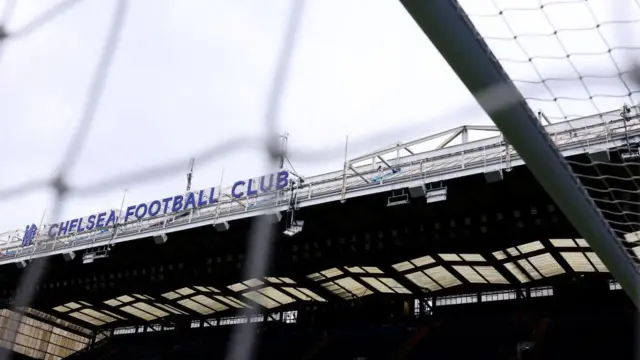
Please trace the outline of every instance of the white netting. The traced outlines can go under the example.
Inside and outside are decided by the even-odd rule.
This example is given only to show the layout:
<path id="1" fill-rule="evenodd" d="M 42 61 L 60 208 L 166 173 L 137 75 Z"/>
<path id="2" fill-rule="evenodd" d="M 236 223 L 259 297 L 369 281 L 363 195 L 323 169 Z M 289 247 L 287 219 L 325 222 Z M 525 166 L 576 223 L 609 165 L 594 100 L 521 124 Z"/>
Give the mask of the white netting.
<path id="1" fill-rule="evenodd" d="M 625 103 L 631 105 L 640 103 L 640 86 L 633 75 L 634 66 L 640 56 L 640 6 L 638 1 L 580 0 L 550 1 L 528 0 L 465 0 L 460 2 L 476 27 L 506 71 L 534 111 L 540 111 L 551 121 L 587 116 L 620 108 Z"/>
<path id="2" fill-rule="evenodd" d="M 629 255 L 637 261 L 640 246 L 636 249 L 633 243 L 640 239 L 640 199 L 640 165 L 634 156 L 640 139 L 640 111 L 637 106 L 640 102 L 640 84 L 637 65 L 640 58 L 640 1 L 580 0 L 548 1 L 532 0 L 465 0 L 460 3 L 507 73 L 541 121 L 548 123 L 600 114 L 600 121 L 608 125 L 599 135 L 607 138 L 607 144 L 600 148 L 589 142 L 599 136 L 587 130 L 590 125 L 585 120 L 584 127 L 575 128 L 575 136 L 584 136 L 583 151 L 592 155 L 578 159 L 570 158 L 569 163 L 615 233 L 628 250 Z M 613 145 L 613 151 L 600 151 Z"/>
<path id="3" fill-rule="evenodd" d="M 571 166 L 585 188 L 600 210 L 612 229 L 627 249 L 630 256 L 638 263 L 640 252 L 640 155 L 639 151 L 640 137 L 640 108 L 623 106 L 619 112 L 619 117 L 623 119 L 610 127 L 610 134 L 622 135 L 613 148 L 608 151 L 600 152 L 593 152 L 589 156 L 578 159 L 568 159 Z"/>
<path id="4" fill-rule="evenodd" d="M 533 110 L 552 121 L 585 116 L 621 108 L 624 103 L 631 105 L 640 102 L 640 88 L 631 71 L 640 51 L 640 6 L 638 1 L 600 0 L 533 1 L 527 0 L 493 1 L 489 0 L 465 0 L 462 4 L 510 76 L 523 93 Z M 120 176 L 110 177 L 85 188 L 75 188 L 64 181 L 82 149 L 84 136 L 91 127 L 113 56 L 117 49 L 121 30 L 131 1 L 120 0 L 115 2 L 108 32 L 80 117 L 78 129 L 57 172 L 46 179 L 25 182 L 16 187 L 0 190 L 0 200 L 38 188 L 50 187 L 56 194 L 55 210 L 59 208 L 69 194 L 81 195 L 123 183 L 151 181 L 162 175 L 184 170 L 185 161 L 170 163 Z M 619 151 L 614 151 L 613 157 L 616 164 L 601 164 L 593 160 L 586 163 L 573 163 L 576 171 L 621 239 L 640 228 L 637 205 L 640 192 L 635 175 L 639 167 L 635 162 L 619 162 Z M 291 1 L 292 10 L 282 41 L 264 119 L 265 126 L 274 132 L 295 41 L 302 15 L 303 1 Z M 11 19 L 18 0 L 5 0 L 0 19 L 0 61 L 6 43 L 23 39 L 84 1 L 62 0 L 20 28 L 11 27 Z M 253 233 L 255 240 L 247 260 L 247 277 L 260 277 L 267 267 L 269 241 L 262 239 L 274 234 L 265 230 L 265 224 L 257 223 Z M 632 136 L 628 145 L 624 136 L 625 125 L 632 134 L 640 129 L 635 118 L 625 124 L 617 115 L 602 116 L 602 121 L 611 125 L 606 132 L 619 143 L 621 151 L 630 152 L 630 145 L 638 140 Z M 29 304 L 35 295 L 33 290 L 43 274 L 44 261 L 29 266 L 15 295 L 16 303 Z M 202 151 L 198 160 L 207 160 L 244 146 L 244 138 L 228 139 Z M 248 349 L 253 333 L 246 327 L 247 331 L 236 336 L 235 349 Z M 302 154 L 309 159 L 328 156 L 330 149 L 321 149 L 313 153 Z M 593 134 L 585 130 L 583 150 L 589 150 L 588 140 Z M 377 135 L 366 139 L 367 143 L 379 145 Z M 383 129 L 386 142 L 395 129 Z M 273 146 L 264 146 L 265 153 L 276 155 Z M 261 145 L 270 145 L 273 137 L 261 139 Z"/>
<path id="5" fill-rule="evenodd" d="M 69 174 L 77 164 L 78 157 L 83 152 L 88 134 L 94 124 L 107 80 L 111 73 L 112 64 L 120 44 L 122 32 L 133 2 L 128 0 L 112 1 L 112 11 L 106 37 L 101 47 L 98 60 L 81 108 L 79 120 L 64 154 L 63 159 L 50 177 L 42 180 L 24 180 L 16 187 L 0 190 L 0 200 L 43 188 L 50 188 L 54 193 L 54 202 L 50 217 L 55 220 L 59 218 L 62 205 L 68 198 L 69 193 L 78 193 L 68 182 Z M 262 119 L 268 131 L 266 135 L 258 141 L 271 163 L 284 154 L 274 144 L 279 139 L 275 133 L 280 114 L 280 107 L 287 80 L 305 4 L 304 0 L 291 1 L 290 11 L 280 46 L 271 83 L 267 93 L 266 106 Z M 66 0 L 56 1 L 44 11 L 30 18 L 25 25 L 19 27 L 11 26 L 17 6 L 30 5 L 16 0 L 0 0 L 0 66 L 8 42 L 19 41 L 31 35 L 86 1 L 76 0 Z M 270 242 L 274 233 L 267 220 L 260 218 L 253 223 L 245 269 L 247 278 L 263 276 L 267 270 L 269 262 Z M 43 277 L 48 258 L 33 260 L 23 273 L 17 288 L 12 295 L 12 315 L 18 324 L 23 316 L 17 309 L 29 307 L 35 296 L 37 287 Z M 229 350 L 230 358 L 244 359 L 251 358 L 252 344 L 255 338 L 255 332 L 249 327 L 239 327 L 232 337 Z M 177 163 L 167 163 L 131 175 L 131 179 L 137 178 L 142 181 L 152 181 L 165 174 L 184 169 L 184 160 Z M 238 149 L 243 139 L 235 138 L 224 141 L 202 151 L 201 158 L 214 158 L 216 153 L 228 152 Z M 15 331 L 2 338 L 3 344 L 13 344 L 16 336 Z M 247 317 L 257 310 L 252 308 L 241 310 Z M 9 357 L 9 352 L 1 352 L 0 359 Z M 34 226 L 26 230 L 33 238 Z M 4 235 L 9 238 L 15 236 L 10 233 Z M 24 231 L 20 236 L 25 237 Z"/>

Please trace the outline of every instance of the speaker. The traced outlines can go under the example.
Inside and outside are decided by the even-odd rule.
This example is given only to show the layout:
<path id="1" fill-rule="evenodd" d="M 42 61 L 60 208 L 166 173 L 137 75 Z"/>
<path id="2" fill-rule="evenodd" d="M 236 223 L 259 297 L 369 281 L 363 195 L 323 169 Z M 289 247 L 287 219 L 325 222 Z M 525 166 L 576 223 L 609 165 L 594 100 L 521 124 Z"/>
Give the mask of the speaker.
<path id="1" fill-rule="evenodd" d="M 409 195 L 412 197 L 410 198 L 415 198 L 424 197 L 426 193 L 424 184 L 420 186 L 408 187 Z"/>
<path id="2" fill-rule="evenodd" d="M 70 253 L 65 253 L 64 252 L 63 257 L 65 261 L 70 261 L 74 259 L 75 258 L 75 254 L 74 252 L 68 252 Z"/>
<path id="3" fill-rule="evenodd" d="M 154 242 L 157 244 L 162 244 L 166 242 L 168 238 L 166 234 L 161 234 L 153 236 Z"/>
<path id="4" fill-rule="evenodd" d="M 214 224 L 215 229 L 218 231 L 224 231 L 228 230 L 230 226 L 228 222 L 222 222 Z"/>
<path id="5" fill-rule="evenodd" d="M 591 161 L 594 162 L 602 162 L 606 163 L 610 162 L 610 155 L 607 149 L 602 151 L 598 151 L 590 152 L 588 155 Z"/>
<path id="6" fill-rule="evenodd" d="M 503 179 L 503 174 L 502 170 L 498 170 L 496 171 L 484 172 L 485 179 L 487 183 L 492 183 L 500 181 L 504 180 Z"/>

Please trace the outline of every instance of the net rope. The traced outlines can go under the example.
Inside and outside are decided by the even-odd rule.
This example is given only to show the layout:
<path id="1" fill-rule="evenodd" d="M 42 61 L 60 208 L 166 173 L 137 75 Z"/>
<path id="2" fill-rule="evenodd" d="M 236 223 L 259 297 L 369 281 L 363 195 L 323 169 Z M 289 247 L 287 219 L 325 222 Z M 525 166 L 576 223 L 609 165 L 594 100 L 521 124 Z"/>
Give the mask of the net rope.
<path id="1" fill-rule="evenodd" d="M 466 0 L 461 3 L 531 107 L 552 121 L 570 119 L 621 108 L 622 104 L 637 105 L 640 101 L 640 88 L 635 63 L 640 54 L 640 16 L 639 0 L 629 1 L 629 9 L 611 18 L 600 17 L 611 7 L 611 0 L 531 1 Z M 188 159 L 181 159 L 152 167 L 104 178 L 94 183 L 80 185 L 68 184 L 66 177 L 82 150 L 84 141 L 94 122 L 94 117 L 110 68 L 111 61 L 118 48 L 119 35 L 126 21 L 129 0 L 117 0 L 112 14 L 111 31 L 104 44 L 78 123 L 78 127 L 58 168 L 48 178 L 26 179 L 16 186 L 0 189 L 0 201 L 45 188 L 51 189 L 56 195 L 50 219 L 58 220 L 60 209 L 69 195 L 81 196 L 111 190 L 121 185 L 142 183 L 181 173 Z M 587 168 L 598 170 L 596 176 L 575 170 L 622 241 L 630 233 L 640 230 L 640 209 L 635 209 L 634 196 L 640 196 L 640 176 L 634 175 L 640 167 L 637 163 L 574 163 L 574 169 Z M 297 34 L 301 26 L 303 0 L 292 0 L 292 14 L 282 40 L 283 46 L 273 80 L 264 121 L 268 129 L 277 129 L 278 107 L 286 82 Z M 6 43 L 22 39 L 42 30 L 49 23 L 87 0 L 62 0 L 20 28 L 14 29 L 10 27 L 12 15 L 19 4 L 17 0 L 6 0 L 0 11 L 0 67 Z M 228 138 L 194 155 L 202 165 L 235 151 L 246 149 L 247 144 L 256 144 L 274 159 L 283 155 L 274 149 L 275 134 L 271 132 L 265 137 Z M 392 139 L 403 138 L 426 132 L 423 125 L 392 127 L 350 143 L 350 149 L 371 149 Z M 16 306 L 29 306 L 35 295 L 33 290 L 42 277 L 47 259 L 43 258 L 29 265 L 14 296 Z M 289 147 L 286 160 L 307 162 L 320 161 L 343 156 L 344 146 L 310 151 Z M 564 37 L 573 33 L 593 33 L 601 42 L 601 48 L 588 51 L 573 48 L 574 42 Z M 251 342 L 255 332 L 246 327 L 246 332 L 235 336 L 229 351 L 234 358 L 248 359 L 251 354 L 240 348 Z M 510 17 L 514 14 L 538 17 L 539 24 L 547 24 L 525 31 Z M 561 11 L 575 11 L 581 23 L 566 25 L 558 22 L 556 10 L 564 7 L 572 7 Z M 246 271 L 249 277 L 259 277 L 267 274 L 268 260 L 247 256 L 250 261 L 262 264 Z M 624 168 L 630 175 L 622 178 L 606 175 L 602 167 Z M 488 89 L 485 95 L 496 98 L 495 107 L 507 106 L 499 97 L 500 89 Z M 463 104 L 456 112 L 459 118 L 474 112 L 474 104 Z M 634 188 L 621 191 L 614 187 L 613 180 L 632 183 Z M 439 115 L 427 114 L 431 122 L 450 120 L 449 112 Z M 253 234 L 264 235 L 265 225 L 255 221 Z M 542 43 L 528 44 L 540 40 L 555 42 L 555 46 L 546 46 Z M 635 118 L 629 121 L 629 127 L 640 126 Z M 268 249 L 258 249 L 261 257 L 269 253 Z M 529 77 L 522 71 L 522 67 L 528 67 Z M 266 231 L 270 238 L 274 231 Z"/>
<path id="2" fill-rule="evenodd" d="M 632 105 L 640 103 L 640 86 L 637 80 L 637 60 L 640 55 L 640 30 L 640 3 L 634 0 L 625 12 L 620 5 L 626 1 L 613 4 L 609 1 L 595 0 L 551 1 L 505 1 L 491 0 L 474 2 L 466 0 L 461 4 L 497 58 L 534 111 L 541 112 L 550 120 L 566 120 L 609 111 L 619 108 L 625 103 Z M 560 23 L 559 18 L 571 24 Z"/>
<path id="3" fill-rule="evenodd" d="M 584 160 L 567 159 L 574 172 L 633 261 L 639 265 L 640 243 L 640 172 L 640 161 L 626 161 L 623 154 L 636 151 L 638 139 L 628 137 L 626 133 L 640 129 L 640 82 L 638 78 L 638 61 L 640 54 L 640 1 L 636 0 L 613 4 L 609 1 L 593 0 L 541 1 L 487 0 L 483 1 L 461 1 L 462 6 L 516 86 L 520 90 L 531 109 L 538 114 L 540 121 L 553 122 L 586 117 L 593 114 L 600 114 L 601 121 L 607 125 L 604 135 L 609 139 L 615 134 L 625 134 L 626 141 L 610 150 L 605 161 L 591 155 Z M 587 153 L 594 151 L 586 144 L 582 152 Z M 578 127 L 572 135 L 579 136 Z M 572 17 L 560 16 L 571 13 Z"/>

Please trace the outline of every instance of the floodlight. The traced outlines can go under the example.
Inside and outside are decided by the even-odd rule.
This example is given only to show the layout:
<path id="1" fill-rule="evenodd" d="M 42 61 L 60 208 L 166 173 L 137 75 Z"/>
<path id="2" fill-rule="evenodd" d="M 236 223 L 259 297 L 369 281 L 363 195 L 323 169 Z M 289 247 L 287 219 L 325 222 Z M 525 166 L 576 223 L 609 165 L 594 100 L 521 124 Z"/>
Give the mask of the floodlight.
<path id="1" fill-rule="evenodd" d="M 283 232 L 284 235 L 289 236 L 293 236 L 302 231 L 304 223 L 304 221 L 302 220 L 297 220 L 292 222 L 290 226 Z"/>
<path id="2" fill-rule="evenodd" d="M 92 263 L 97 259 L 106 258 L 109 256 L 109 252 L 108 248 L 103 248 L 103 249 L 96 251 L 87 252 L 83 255 L 82 260 L 83 264 L 87 264 Z"/>
<path id="3" fill-rule="evenodd" d="M 621 153 L 621 156 L 623 160 L 636 160 L 640 159 L 640 151 L 636 150 L 632 150 L 630 151 Z"/>
<path id="4" fill-rule="evenodd" d="M 82 262 L 84 264 L 88 264 L 93 262 L 95 258 L 95 254 L 93 253 L 87 253 L 83 255 Z"/>
<path id="5" fill-rule="evenodd" d="M 441 188 L 428 191 L 426 195 L 426 201 L 427 203 L 431 203 L 441 201 L 445 201 L 447 198 L 447 189 L 448 188 L 445 187 Z"/>
<path id="6" fill-rule="evenodd" d="M 410 203 L 409 202 L 409 195 L 404 193 L 403 193 L 399 195 L 393 195 L 388 198 L 387 205 L 388 207 L 406 204 Z"/>

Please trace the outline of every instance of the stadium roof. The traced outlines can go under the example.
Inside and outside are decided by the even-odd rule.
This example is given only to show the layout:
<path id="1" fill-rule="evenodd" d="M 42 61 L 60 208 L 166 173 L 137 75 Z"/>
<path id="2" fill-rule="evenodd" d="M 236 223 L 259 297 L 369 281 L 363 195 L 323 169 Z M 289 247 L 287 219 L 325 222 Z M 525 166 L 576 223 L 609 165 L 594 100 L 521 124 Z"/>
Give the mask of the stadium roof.
<path id="1" fill-rule="evenodd" d="M 298 183 L 279 194 L 274 191 L 260 195 L 239 199 L 221 196 L 217 203 L 190 210 L 186 213 L 161 215 L 129 222 L 115 227 L 49 238 L 41 231 L 34 245 L 22 246 L 24 231 L 19 230 L 3 234 L 5 244 L 0 257 L 0 264 L 4 264 L 30 260 L 39 257 L 55 255 L 174 232 L 202 226 L 209 226 L 255 216 L 266 215 L 287 210 L 294 193 L 297 207 L 305 207 L 372 194 L 417 187 L 466 176 L 506 170 L 525 164 L 500 135 L 476 141 L 467 141 L 469 130 L 496 130 L 492 128 L 460 127 L 357 157 L 347 161 L 343 170 L 310 177 L 300 177 Z M 598 152 L 623 145 L 627 136 L 640 135 L 640 122 L 636 119 L 627 124 L 627 134 L 618 110 L 602 114 L 548 125 L 546 129 L 565 156 Z M 461 144 L 450 145 L 455 138 L 461 138 Z"/>
<path id="2" fill-rule="evenodd" d="M 438 253 L 410 258 L 397 263 L 374 266 L 364 265 L 336 266 L 309 274 L 305 276 L 325 291 L 321 293 L 308 287 L 303 276 L 299 281 L 296 275 L 250 279 L 228 285 L 224 288 L 217 288 L 199 283 L 160 293 L 130 293 L 103 300 L 101 304 L 94 305 L 80 298 L 46 309 L 41 309 L 57 316 L 80 321 L 88 326 L 98 327 L 128 322 L 131 318 L 151 322 L 174 316 L 213 316 L 221 313 L 231 314 L 241 308 L 261 308 L 267 310 L 275 310 L 297 303 L 321 303 L 354 299 L 375 295 L 380 296 L 412 296 L 434 293 L 464 284 L 487 284 L 496 289 L 508 288 L 568 273 L 608 273 L 598 257 L 583 239 L 578 238 L 544 239 L 493 251 L 488 256 L 477 253 Z M 640 240 L 634 239 L 634 251 L 640 251 Z"/>

